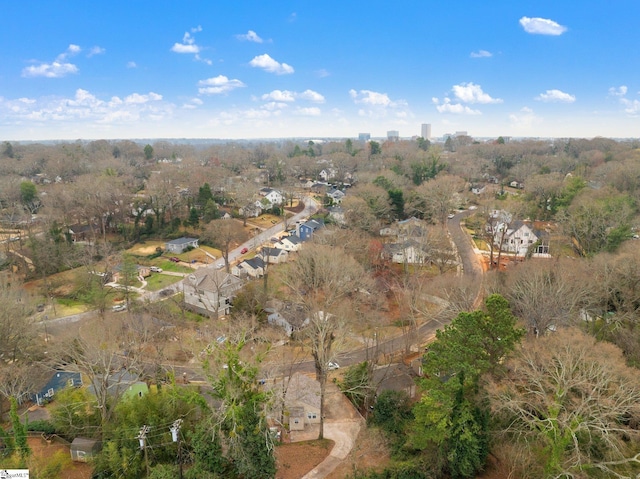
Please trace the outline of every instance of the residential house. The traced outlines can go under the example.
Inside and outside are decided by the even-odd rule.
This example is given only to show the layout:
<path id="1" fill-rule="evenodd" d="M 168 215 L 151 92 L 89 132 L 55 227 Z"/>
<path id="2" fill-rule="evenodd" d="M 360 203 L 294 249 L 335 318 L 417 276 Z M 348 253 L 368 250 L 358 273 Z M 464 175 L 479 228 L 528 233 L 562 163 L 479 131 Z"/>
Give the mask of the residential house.
<path id="1" fill-rule="evenodd" d="M 285 409 L 289 414 L 289 426 L 290 430 L 303 430 L 307 425 L 320 423 L 320 386 L 319 382 L 312 378 L 301 373 L 294 373 L 290 378 L 285 397 Z M 304 413 L 300 414 L 300 410 L 294 408 L 301 408 Z M 296 413 L 292 416 L 291 412 Z"/>
<path id="2" fill-rule="evenodd" d="M 308 325 L 310 320 L 307 315 L 304 309 L 300 306 L 292 303 L 275 300 L 270 300 L 265 308 L 265 312 L 268 314 L 267 319 L 269 324 L 283 328 L 288 336 Z"/>
<path id="3" fill-rule="evenodd" d="M 165 251 L 168 252 L 178 254 L 182 253 L 189 248 L 198 248 L 198 239 L 196 238 L 182 237 L 177 239 L 169 241 L 165 243 Z"/>
<path id="4" fill-rule="evenodd" d="M 81 387 L 83 383 L 80 372 L 62 371 L 55 371 L 44 386 L 38 392 L 34 393 L 31 399 L 38 405 L 41 406 L 52 400 L 56 393 L 68 387 Z"/>
<path id="5" fill-rule="evenodd" d="M 243 283 L 239 278 L 222 270 L 215 270 L 211 268 L 200 268 L 195 271 L 184 279 L 183 285 L 184 289 L 184 300 L 187 307 L 197 312 L 208 316 L 219 315 L 224 315 L 229 313 L 231 301 L 237 291 L 242 287 Z"/>
<path id="6" fill-rule="evenodd" d="M 260 194 L 265 198 L 273 205 L 281 205 L 284 201 L 284 197 L 281 192 L 277 190 L 265 187 L 260 190 Z"/>
<path id="7" fill-rule="evenodd" d="M 72 242 L 80 242 L 89 241 L 93 238 L 95 229 L 92 225 L 86 225 L 76 224 L 67 227 L 67 231 L 70 238 Z"/>
<path id="8" fill-rule="evenodd" d="M 317 220 L 311 219 L 302 224 L 298 224 L 296 227 L 296 234 L 302 241 L 306 241 L 310 239 L 316 231 L 324 227 L 324 221 L 320 219 Z"/>
<path id="9" fill-rule="evenodd" d="M 296 235 L 289 235 L 289 236 L 281 238 L 279 242 L 274 245 L 275 248 L 282 249 L 289 252 L 298 251 L 302 248 L 302 240 Z"/>
<path id="10" fill-rule="evenodd" d="M 331 199 L 334 204 L 340 204 L 342 200 L 345 196 L 344 192 L 336 188 L 332 188 L 325 194 Z"/>
<path id="11" fill-rule="evenodd" d="M 427 228 L 427 224 L 426 222 L 415 217 L 411 217 L 405 220 L 397 222 L 397 235 L 400 240 L 406 240 L 414 238 L 424 238 L 426 234 Z"/>
<path id="12" fill-rule="evenodd" d="M 254 278 L 262 277 L 264 275 L 265 263 L 260 257 L 256 256 L 253 258 L 245 260 L 234 266 L 231 269 L 232 275 L 243 278 L 248 276 Z"/>
<path id="13" fill-rule="evenodd" d="M 285 249 L 279 248 L 263 247 L 260 254 L 263 260 L 270 264 L 277 264 L 287 262 L 289 253 Z"/>
<path id="14" fill-rule="evenodd" d="M 262 207 L 260 201 L 255 201 L 257 202 L 252 202 L 243 207 L 239 208 L 239 214 L 249 218 L 252 217 L 259 217 L 262 213 Z"/>
<path id="15" fill-rule="evenodd" d="M 529 248 L 540 239 L 539 232 L 535 231 L 531 224 L 528 222 L 517 220 L 509 225 L 499 225 L 499 231 L 502 231 L 502 228 L 507 228 L 503 244 L 502 245 L 503 250 L 522 256 L 526 255 Z"/>
<path id="16" fill-rule="evenodd" d="M 320 171 L 318 175 L 321 180 L 325 182 L 326 182 L 336 177 L 337 173 L 337 169 L 330 167 L 329 167 Z"/>
<path id="17" fill-rule="evenodd" d="M 427 259 L 427 255 L 418 242 L 413 240 L 408 240 L 400 243 L 394 243 L 384 244 L 382 254 L 383 259 L 400 264 L 424 264 Z"/>
<path id="18" fill-rule="evenodd" d="M 524 188 L 524 184 L 516 180 L 514 180 L 509 183 L 509 186 L 513 188 L 522 189 Z"/>
<path id="19" fill-rule="evenodd" d="M 476 184 L 475 184 L 471 186 L 471 192 L 476 195 L 480 195 L 484 193 L 486 190 L 486 185 Z"/>

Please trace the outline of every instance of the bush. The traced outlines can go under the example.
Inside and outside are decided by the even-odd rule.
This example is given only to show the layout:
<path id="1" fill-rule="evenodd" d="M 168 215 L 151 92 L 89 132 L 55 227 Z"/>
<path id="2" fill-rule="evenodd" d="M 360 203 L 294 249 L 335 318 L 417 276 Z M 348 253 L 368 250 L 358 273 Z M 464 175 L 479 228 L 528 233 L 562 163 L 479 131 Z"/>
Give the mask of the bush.
<path id="1" fill-rule="evenodd" d="M 51 422 L 47 420 L 35 420 L 27 424 L 27 430 L 34 432 L 41 432 L 47 435 L 52 435 L 57 433 L 55 425 Z"/>

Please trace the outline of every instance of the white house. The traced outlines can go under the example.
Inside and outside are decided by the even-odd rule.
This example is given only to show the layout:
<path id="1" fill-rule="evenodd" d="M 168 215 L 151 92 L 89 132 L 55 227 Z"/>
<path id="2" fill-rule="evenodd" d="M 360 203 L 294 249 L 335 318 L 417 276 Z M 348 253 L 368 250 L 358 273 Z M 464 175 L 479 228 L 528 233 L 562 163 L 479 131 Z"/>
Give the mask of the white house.
<path id="1" fill-rule="evenodd" d="M 289 235 L 291 236 L 281 238 L 279 242 L 274 245 L 275 248 L 283 249 L 289 252 L 295 251 L 299 251 L 302 246 L 302 240 L 298 236 L 294 235 Z"/>
<path id="2" fill-rule="evenodd" d="M 249 259 L 245 260 L 234 266 L 231 270 L 232 274 L 239 277 L 244 277 L 248 276 L 254 278 L 262 277 L 264 274 L 265 263 L 260 257 L 256 256 L 256 257 Z"/>
<path id="3" fill-rule="evenodd" d="M 281 248 L 277 248 L 263 247 L 260 253 L 261 258 L 268 263 L 273 264 L 283 263 L 287 261 L 289 253 L 285 250 Z"/>
<path id="4" fill-rule="evenodd" d="M 269 188 L 262 188 L 260 191 L 261 196 L 265 198 L 273 205 L 281 205 L 284 201 L 284 197 L 281 192 L 277 190 Z"/>
<path id="5" fill-rule="evenodd" d="M 530 223 L 517 220 L 508 226 L 505 225 L 501 227 L 507 227 L 507 229 L 504 242 L 502 246 L 504 250 L 522 256 L 526 255 L 529 248 L 540 239 L 539 235 L 533 228 Z"/>
<path id="6" fill-rule="evenodd" d="M 427 259 L 427 255 L 416 241 L 409 240 L 402 243 L 392 243 L 383 245 L 382 257 L 394 263 L 403 264 L 403 263 L 412 264 L 424 264 Z"/>

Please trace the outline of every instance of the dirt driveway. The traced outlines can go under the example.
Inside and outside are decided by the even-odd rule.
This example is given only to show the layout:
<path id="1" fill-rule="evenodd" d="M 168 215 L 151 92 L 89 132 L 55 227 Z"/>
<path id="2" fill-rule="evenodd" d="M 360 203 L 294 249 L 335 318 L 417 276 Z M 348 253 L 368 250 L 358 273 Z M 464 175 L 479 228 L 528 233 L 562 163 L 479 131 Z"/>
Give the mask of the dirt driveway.
<path id="1" fill-rule="evenodd" d="M 329 381 L 326 388 L 325 405 L 324 437 L 333 441 L 334 445 L 327 458 L 302 478 L 305 479 L 317 479 L 324 478 L 334 470 L 341 462 L 345 460 L 353 448 L 361 428 L 366 424 L 364 420 L 345 396 L 340 391 L 336 385 Z M 308 431 L 304 431 L 306 438 L 302 439 L 292 438 L 292 440 L 306 440 L 318 438 L 318 426 Z"/>

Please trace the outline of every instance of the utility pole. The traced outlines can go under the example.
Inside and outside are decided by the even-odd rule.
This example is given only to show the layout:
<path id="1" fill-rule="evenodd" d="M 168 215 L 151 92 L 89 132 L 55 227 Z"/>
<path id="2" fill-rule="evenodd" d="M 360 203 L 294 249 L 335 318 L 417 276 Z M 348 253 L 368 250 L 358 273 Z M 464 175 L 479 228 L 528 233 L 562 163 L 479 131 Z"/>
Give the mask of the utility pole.
<path id="1" fill-rule="evenodd" d="M 139 439 L 140 449 L 143 450 L 145 460 L 147 476 L 151 475 L 150 474 L 150 470 L 148 458 L 148 454 L 146 444 L 146 436 L 150 429 L 150 426 L 143 425 L 139 432 L 137 439 Z"/>
<path id="2" fill-rule="evenodd" d="M 181 419 L 177 419 L 170 428 L 171 433 L 173 442 L 177 443 L 177 447 L 178 451 L 177 453 L 177 457 L 179 468 L 179 479 L 183 479 L 183 473 L 181 453 L 181 446 L 179 433 L 183 420 Z"/>

